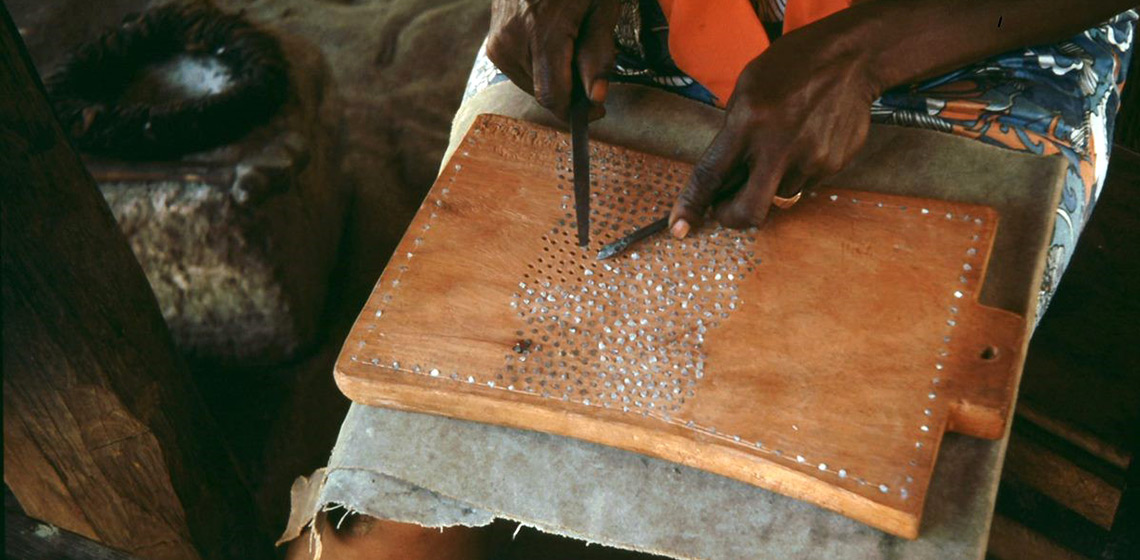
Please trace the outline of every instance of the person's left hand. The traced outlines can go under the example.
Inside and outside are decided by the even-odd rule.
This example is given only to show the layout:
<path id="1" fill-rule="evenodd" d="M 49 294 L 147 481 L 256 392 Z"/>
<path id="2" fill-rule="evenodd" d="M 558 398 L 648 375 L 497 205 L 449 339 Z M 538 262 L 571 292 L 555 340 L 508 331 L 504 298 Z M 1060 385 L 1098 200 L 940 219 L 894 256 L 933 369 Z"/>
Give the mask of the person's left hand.
<path id="1" fill-rule="evenodd" d="M 710 207 L 712 217 L 725 227 L 742 228 L 761 225 L 767 217 L 774 196 L 791 197 L 841 169 L 864 143 L 869 127 L 871 102 L 879 95 L 865 50 L 848 36 L 823 40 L 808 27 L 780 38 L 743 70 L 729 103 L 723 127 L 697 163 L 687 185 L 674 204 L 670 217 L 672 235 L 682 237 L 701 223 Z"/>

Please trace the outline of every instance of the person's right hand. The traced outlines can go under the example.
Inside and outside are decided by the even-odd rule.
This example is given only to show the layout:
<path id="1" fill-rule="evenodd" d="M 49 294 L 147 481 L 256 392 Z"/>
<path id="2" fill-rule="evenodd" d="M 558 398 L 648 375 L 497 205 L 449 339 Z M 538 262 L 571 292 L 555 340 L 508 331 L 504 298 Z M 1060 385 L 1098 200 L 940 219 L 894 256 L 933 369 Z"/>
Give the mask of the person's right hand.
<path id="1" fill-rule="evenodd" d="M 487 55 L 505 75 L 520 88 L 534 95 L 537 102 L 561 119 L 568 119 L 574 71 L 578 72 L 592 105 L 591 118 L 600 118 L 604 113 L 603 105 L 608 87 L 608 78 L 615 61 L 615 29 L 620 13 L 620 0 L 493 0 L 491 27 L 487 45 Z"/>

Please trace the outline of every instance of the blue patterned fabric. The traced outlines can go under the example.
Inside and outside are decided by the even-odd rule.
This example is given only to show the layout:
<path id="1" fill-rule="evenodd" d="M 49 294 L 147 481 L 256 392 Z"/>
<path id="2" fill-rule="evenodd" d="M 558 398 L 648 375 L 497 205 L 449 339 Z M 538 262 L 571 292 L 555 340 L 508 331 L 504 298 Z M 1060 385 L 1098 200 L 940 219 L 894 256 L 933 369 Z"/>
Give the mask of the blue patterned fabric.
<path id="1" fill-rule="evenodd" d="M 1103 186 L 1112 143 L 1112 131 L 1132 51 L 1137 13 L 1132 10 L 1060 43 L 1005 53 L 919 84 L 893 89 L 871 107 L 874 122 L 926 128 L 973 138 L 985 143 L 1018 151 L 1042 155 L 1060 154 L 1066 158 L 1069 168 L 1057 214 L 1047 265 L 1040 289 L 1038 318 L 1044 311 L 1059 282 Z"/>

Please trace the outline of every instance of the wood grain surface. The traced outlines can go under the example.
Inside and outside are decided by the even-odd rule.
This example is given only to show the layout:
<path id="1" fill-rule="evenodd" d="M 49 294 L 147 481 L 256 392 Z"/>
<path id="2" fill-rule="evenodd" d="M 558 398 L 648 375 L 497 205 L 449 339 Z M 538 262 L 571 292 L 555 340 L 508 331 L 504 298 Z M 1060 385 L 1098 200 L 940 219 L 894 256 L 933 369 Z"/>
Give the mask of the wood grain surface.
<path id="1" fill-rule="evenodd" d="M 256 526 L 252 499 L 171 338 L 148 282 L 98 189 L 54 117 L 37 74 L 4 5 L 0 4 L 0 280 L 3 314 L 3 381 L 4 479 L 28 515 L 122 551 L 151 559 L 259 559 L 273 557 L 268 537 Z"/>
<path id="2" fill-rule="evenodd" d="M 719 473 L 829 508 L 899 536 L 915 538 L 940 441 L 947 430 L 988 438 L 1003 436 L 1024 355 L 1025 318 L 976 303 L 997 225 L 997 214 L 985 207 L 825 188 L 808 193 L 796 207 L 773 217 L 762 231 L 733 231 L 706 225 L 682 242 L 660 235 L 610 261 L 595 260 L 599 247 L 664 214 L 689 174 L 690 166 L 599 143 L 592 144 L 592 244 L 584 250 L 575 245 L 568 135 L 501 116 L 480 116 L 435 184 L 347 339 L 335 375 L 343 392 L 358 402 L 558 434 L 631 450 Z"/>

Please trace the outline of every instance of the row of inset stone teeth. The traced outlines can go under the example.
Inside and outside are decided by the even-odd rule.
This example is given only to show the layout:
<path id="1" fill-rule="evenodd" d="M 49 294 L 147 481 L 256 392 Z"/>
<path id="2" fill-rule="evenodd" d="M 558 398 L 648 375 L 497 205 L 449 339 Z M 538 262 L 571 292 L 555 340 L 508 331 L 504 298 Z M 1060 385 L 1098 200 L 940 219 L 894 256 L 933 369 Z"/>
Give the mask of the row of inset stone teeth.
<path id="1" fill-rule="evenodd" d="M 682 424 L 687 428 L 721 440 L 762 452 L 798 464 L 808 464 L 807 459 L 801 455 L 785 454 L 782 450 L 766 448 L 761 442 L 748 442 L 739 436 L 721 433 L 714 427 L 700 425 L 692 421 Z M 861 477 L 849 474 L 847 470 L 843 468 L 834 469 L 822 462 L 815 465 L 816 469 L 822 472 L 829 472 L 841 479 L 850 480 L 861 486 L 869 486 L 877 488 L 880 492 L 885 493 L 889 492 L 889 487 L 885 484 L 872 483 Z M 724 273 L 709 270 L 699 276 L 699 280 L 705 282 L 712 280 L 718 282 L 726 279 L 730 282 L 735 281 L 740 269 L 734 269 L 734 272 Z M 656 412 L 643 411 L 642 414 L 675 424 L 682 425 L 678 422 L 665 413 L 660 414 Z M 716 311 L 723 313 L 725 309 L 732 310 L 736 308 L 738 299 L 733 293 L 727 306 L 721 307 L 720 303 L 714 304 Z M 640 253 L 634 252 L 629 255 L 629 259 L 636 269 L 644 263 L 648 263 L 647 259 L 642 259 Z M 570 196 L 566 194 L 563 198 L 563 210 L 569 209 Z M 606 272 L 614 272 L 615 267 L 608 264 L 602 264 Z M 698 275 L 691 271 L 686 276 L 697 281 Z M 662 284 L 658 284 L 653 290 L 660 293 L 664 288 Z M 642 281 L 644 273 L 639 272 L 636 279 Z M 672 241 L 667 241 L 667 249 L 673 249 Z M 588 276 L 593 274 L 588 268 L 584 273 Z M 712 318 L 713 313 L 705 310 L 705 314 Z M 710 235 L 714 238 L 722 233 L 717 232 Z M 701 377 L 703 372 L 698 370 L 696 377 Z M 656 241 L 655 246 L 660 247 L 662 241 Z M 647 305 L 653 305 L 654 301 L 646 301 Z M 884 207 L 883 203 L 878 203 L 877 207 Z M 590 401 L 581 404 L 591 405 Z M 673 287 L 678 287 L 679 283 L 675 283 Z M 681 304 L 687 307 L 687 301 Z M 648 271 L 652 272 L 651 263 Z M 643 291 L 641 295 L 649 295 Z M 839 199 L 836 195 L 833 201 Z M 728 315 L 724 312 L 721 317 Z M 736 239 L 738 244 L 742 240 Z M 661 272 L 668 272 L 667 268 Z"/>
<path id="2" fill-rule="evenodd" d="M 965 252 L 966 261 L 962 266 L 962 273 L 958 279 L 963 288 L 954 290 L 952 302 L 949 306 L 949 317 L 946 322 L 947 330 L 951 330 L 959 324 L 956 318 L 959 311 L 957 300 L 963 298 L 965 294 L 964 290 L 969 280 L 964 273 L 973 270 L 973 266 L 968 260 L 978 255 L 978 250 L 972 245 Z M 919 425 L 920 439 L 915 441 L 916 453 L 921 457 L 924 444 L 922 437 L 932 432 L 929 419 L 933 417 L 933 408 L 924 407 L 923 414 L 925 418 Z M 948 346 L 953 338 L 947 333 L 942 340 L 944 346 L 938 350 L 934 366 L 936 372 L 944 371 L 943 359 L 949 356 Z M 938 395 L 937 390 L 941 382 L 940 373 L 931 378 L 931 387 L 926 396 L 927 401 L 935 401 Z M 947 220 L 953 220 L 956 216 L 951 212 L 940 213 L 921 206 L 918 210 L 921 215 L 936 217 L 940 216 Z M 979 227 L 985 223 L 982 218 L 964 214 L 957 217 L 964 221 L 970 222 Z M 905 211 L 909 209 L 906 205 L 893 205 L 876 202 L 875 206 L 881 208 L 889 208 Z M 898 491 L 903 500 L 910 498 L 907 486 L 901 486 Z M 827 197 L 833 203 L 841 200 L 840 195 L 833 194 Z M 867 204 L 867 202 L 851 197 L 850 202 L 856 204 Z M 916 458 L 907 462 L 912 469 L 919 464 Z M 975 232 L 971 237 L 971 243 L 977 242 L 981 237 Z M 908 474 L 904 479 L 906 483 L 913 483 L 914 477 Z M 880 485 L 880 490 L 890 490 L 886 485 Z M 816 197 L 818 193 L 810 192 L 809 197 Z"/>
<path id="3" fill-rule="evenodd" d="M 855 475 L 843 468 L 834 469 L 822 462 L 817 464 L 809 461 L 802 455 L 793 455 L 778 449 L 769 448 L 759 441 L 750 442 L 737 435 L 731 435 L 718 432 L 715 427 L 701 425 L 692 421 L 684 422 L 673 417 L 667 413 L 648 409 L 637 411 L 628 409 L 623 412 L 636 414 L 686 428 L 720 440 L 772 456 L 791 463 L 803 465 L 812 464 L 819 471 L 834 474 L 840 479 L 849 480 L 861 486 L 876 488 L 883 493 L 889 493 L 889 486 L 885 484 L 877 484 Z M 524 388 L 491 380 L 483 382 L 470 375 L 465 376 L 456 371 L 446 374 L 438 369 L 419 366 L 405 367 L 396 360 L 386 365 L 376 357 L 365 364 L 406 373 L 446 379 L 483 387 L 490 389 L 522 394 L 545 399 L 553 398 L 552 396 Z M 565 393 L 559 400 L 586 406 L 601 408 L 610 408 L 606 402 L 600 404 L 589 399 L 579 399 Z M 356 355 L 351 355 L 351 361 L 361 363 Z"/>
<path id="4" fill-rule="evenodd" d="M 603 391 L 603 406 L 608 406 L 606 399 L 621 401 L 623 410 L 628 410 L 629 397 L 620 394 L 623 385 L 654 387 L 654 374 L 689 376 L 686 393 L 679 400 L 693 396 L 694 379 L 703 377 L 704 361 L 699 349 L 707 329 L 717 326 L 717 318 L 727 317 L 728 310 L 737 308 L 733 277 L 726 283 L 722 274 L 702 264 L 699 275 L 690 269 L 678 282 L 669 277 L 682 267 L 680 262 L 667 263 L 661 256 L 662 251 L 673 251 L 674 243 L 657 240 L 649 258 L 635 252 L 627 256 L 629 269 L 603 262 L 595 271 L 593 262 L 583 270 L 583 294 L 604 300 L 623 315 L 611 323 L 603 322 L 597 350 L 603 351 L 598 376 L 617 375 L 617 381 L 603 381 L 604 387 L 612 389 L 607 396 Z M 598 188 L 593 191 L 595 221 L 627 224 L 636 218 L 627 214 L 617 218 L 612 216 L 615 203 L 624 203 L 623 197 L 635 196 L 640 200 L 648 200 L 641 212 L 656 218 L 658 207 L 651 202 L 662 197 L 659 191 L 656 195 L 636 194 L 621 185 L 621 176 L 637 178 L 642 174 L 639 169 L 620 174 L 616 184 L 606 176 L 605 170 L 612 153 L 603 153 L 596 159 L 600 164 L 593 178 Z M 678 359 L 670 360 L 668 351 L 660 360 L 672 366 L 663 370 L 658 362 L 655 338 L 663 338 L 680 343 Z M 631 303 L 649 312 L 635 321 L 630 317 Z M 696 324 L 693 332 L 677 332 L 675 318 L 682 324 Z M 656 174 L 670 181 L 674 175 L 659 164 Z M 652 400 L 647 403 L 633 402 L 636 407 L 657 407 Z M 551 234 L 564 237 L 570 233 L 556 229 Z M 561 171 L 566 172 L 564 159 L 557 158 Z M 564 209 L 569 210 L 569 195 L 563 197 Z M 697 313 L 696 322 L 681 317 Z M 643 373 L 649 374 L 646 382 L 636 379 Z M 678 250 L 688 250 L 686 242 L 680 242 Z M 730 300 L 725 305 L 720 302 L 726 292 Z M 711 257 L 725 249 L 713 247 Z M 682 387 L 673 387 L 673 394 L 679 394 Z M 666 391 L 664 398 L 672 402 L 672 396 Z M 731 266 L 735 269 L 744 262 L 734 262 Z M 565 218 L 572 221 L 573 215 L 568 212 Z M 575 324 L 580 323 L 579 317 L 574 315 Z M 665 277 L 657 282 L 658 273 Z M 560 184 L 562 190 L 570 185 Z M 669 330 L 663 333 L 662 324 Z M 675 404 L 668 409 L 676 410 Z M 726 251 L 723 256 L 731 258 Z"/>
<path id="5" fill-rule="evenodd" d="M 698 425 L 694 422 L 690 421 L 683 425 L 692 430 L 701 432 L 709 436 L 766 453 L 797 464 L 808 464 L 807 458 L 797 454 L 793 456 L 777 449 L 769 449 L 760 442 L 749 443 L 737 435 L 719 433 L 715 427 Z M 815 465 L 818 471 L 832 473 L 841 479 L 851 480 L 861 486 L 877 487 L 881 493 L 889 493 L 889 486 L 885 484 L 875 484 L 861 477 L 850 475 L 845 468 L 834 469 L 822 462 Z M 719 282 L 726 278 L 730 282 L 736 280 L 735 276 L 740 274 L 738 266 L 742 263 L 734 263 L 735 267 L 732 272 L 727 273 L 708 270 L 699 279 L 707 282 L 711 276 L 712 280 Z M 644 263 L 650 267 L 647 271 L 652 272 L 652 264 L 641 258 L 640 253 L 634 252 L 629 255 L 629 259 L 636 269 Z M 672 418 L 666 413 L 659 414 L 655 412 L 642 410 L 642 415 L 654 417 L 667 422 L 680 425 L 680 423 Z M 727 307 L 731 309 L 736 309 L 737 296 L 733 293 Z M 563 199 L 563 209 L 568 210 L 570 199 L 567 194 Z M 615 268 L 608 264 L 603 264 L 603 268 L 608 272 L 613 272 Z M 716 311 L 722 312 L 722 317 L 727 316 L 724 309 L 717 303 Z M 658 292 L 665 290 L 663 284 L 659 284 L 653 289 Z M 707 310 L 703 313 L 709 318 L 713 318 L 714 314 Z M 667 249 L 673 249 L 672 241 L 667 241 Z M 688 307 L 687 300 L 680 303 L 684 309 Z M 696 378 L 702 377 L 703 371 L 697 370 Z M 688 277 L 696 279 L 696 274 L 690 271 Z M 717 232 L 709 236 L 714 238 L 722 234 Z M 656 241 L 655 246 L 660 247 L 662 241 Z M 593 273 L 587 269 L 585 275 L 589 276 Z M 884 207 L 883 203 L 877 203 L 877 207 Z M 833 196 L 832 201 L 838 200 L 838 196 Z M 647 301 L 647 305 L 653 305 L 653 301 Z M 684 287 L 677 283 L 673 287 Z M 623 408 L 624 412 L 629 412 L 629 408 Z M 591 405 L 589 401 L 580 404 Z M 853 199 L 854 203 L 859 203 L 858 199 Z M 667 267 L 661 272 L 669 272 Z M 638 281 L 644 273 L 639 273 Z M 742 240 L 736 239 L 738 245 Z M 646 291 L 641 295 L 649 295 Z M 701 340 L 704 333 L 700 332 Z M 609 403 L 603 403 L 607 408 Z M 668 264 L 660 262 L 655 264 Z M 678 262 L 673 265 L 679 266 Z M 690 298 L 694 295 L 689 293 Z M 701 331 L 705 330 L 702 325 Z M 558 162 L 563 165 L 562 160 Z M 905 498 L 905 489 L 903 493 Z"/>
<path id="6" fill-rule="evenodd" d="M 715 428 L 698 425 L 690 421 L 684 425 L 693 430 L 702 432 L 709 436 L 758 450 L 798 464 L 810 464 L 802 455 L 789 456 L 780 450 L 767 448 L 759 441 L 751 443 L 744 441 L 740 436 L 720 434 Z M 888 493 L 890 489 L 886 484 L 875 484 L 856 476 L 850 475 L 845 468 L 833 469 L 823 462 L 814 465 L 820 471 L 833 473 L 841 479 L 850 479 L 862 486 L 877 487 L 882 493 Z M 453 372 L 448 376 L 455 381 L 484 385 L 488 388 L 523 393 L 539 397 L 544 395 L 510 385 L 504 386 L 491 381 L 480 383 L 472 376 L 468 375 L 465 379 L 457 372 Z M 392 362 L 390 366 L 394 370 L 437 377 L 442 375 L 438 369 L 426 369 L 417 365 L 409 369 L 401 369 L 399 362 Z M 640 414 L 679 425 L 682 423 L 672 418 L 667 414 L 644 410 Z M 563 399 L 587 406 L 604 406 L 592 402 L 588 399 L 575 400 L 564 394 Z M 878 202 L 874 206 L 881 208 L 893 208 L 905 211 L 907 206 L 891 205 Z M 400 273 L 393 282 L 393 287 L 398 286 L 400 277 L 407 267 L 400 268 Z M 907 488 L 901 487 L 900 494 L 904 500 L 908 498 Z M 380 359 L 374 358 L 369 362 L 375 366 L 381 366 Z M 931 431 L 925 423 L 919 429 L 925 433 Z M 833 202 L 839 201 L 839 195 L 832 195 L 828 198 Z M 977 254 L 973 247 L 967 251 L 968 257 Z M 851 198 L 851 202 L 857 204 L 869 202 Z M 923 208 L 919 211 L 925 215 L 931 214 L 929 209 Z M 937 396 L 933 389 L 928 396 L 932 400 Z M 422 227 L 425 232 L 430 229 L 430 221 Z M 962 297 L 962 291 L 956 291 L 954 295 L 957 299 Z M 980 226 L 983 222 L 980 218 L 975 218 L 974 223 Z M 422 242 L 422 238 L 416 238 L 414 243 L 417 247 Z M 391 293 L 384 297 L 385 302 L 391 301 Z M 970 265 L 966 262 L 963 270 L 970 271 Z M 938 385 L 938 377 L 931 380 L 933 385 Z M 406 257 L 410 261 L 414 253 L 408 252 Z M 949 326 L 954 327 L 954 318 L 948 321 Z M 960 279 L 963 284 L 968 281 L 964 275 Z M 953 215 L 947 212 L 946 219 L 953 219 Z M 907 475 L 906 482 L 913 482 L 913 478 Z M 932 413 L 926 408 L 923 413 L 928 416 Z M 441 194 L 446 195 L 449 189 L 443 188 Z M 382 310 L 377 310 L 376 317 L 382 316 Z M 922 448 L 920 440 L 916 444 L 916 449 Z M 357 356 L 353 355 L 350 360 L 358 362 Z M 810 192 L 810 196 L 817 197 L 817 192 Z M 461 166 L 457 164 L 454 170 L 459 171 Z M 437 200 L 436 205 L 442 205 L 442 200 Z M 970 219 L 969 215 L 963 217 L 964 221 Z M 912 460 L 910 465 L 915 466 L 917 462 Z M 941 362 L 935 368 L 941 370 Z M 948 335 L 943 342 L 949 342 Z M 975 234 L 973 241 L 979 239 Z M 435 218 L 434 212 L 430 217 Z"/>

